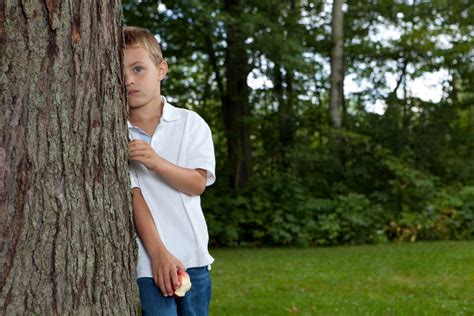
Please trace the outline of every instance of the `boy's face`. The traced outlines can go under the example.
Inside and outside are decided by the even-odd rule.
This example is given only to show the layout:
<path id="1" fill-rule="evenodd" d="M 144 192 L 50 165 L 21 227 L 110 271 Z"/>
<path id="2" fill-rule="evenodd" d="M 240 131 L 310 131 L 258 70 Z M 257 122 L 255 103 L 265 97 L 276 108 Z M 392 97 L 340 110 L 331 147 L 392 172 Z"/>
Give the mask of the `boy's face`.
<path id="1" fill-rule="evenodd" d="M 161 103 L 160 86 L 160 81 L 165 77 L 167 70 L 167 65 L 165 61 L 162 61 L 158 66 L 153 62 L 145 48 L 139 47 L 125 48 L 124 50 L 125 80 L 128 96 L 128 101 L 130 109 L 136 109 L 157 102 Z"/>

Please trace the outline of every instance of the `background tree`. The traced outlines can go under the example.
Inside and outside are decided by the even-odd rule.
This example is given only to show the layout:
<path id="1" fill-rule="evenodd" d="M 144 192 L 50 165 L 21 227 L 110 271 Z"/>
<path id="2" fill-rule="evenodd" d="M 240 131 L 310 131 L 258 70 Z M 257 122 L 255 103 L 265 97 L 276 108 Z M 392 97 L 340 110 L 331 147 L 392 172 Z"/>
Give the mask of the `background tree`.
<path id="1" fill-rule="evenodd" d="M 222 106 L 223 115 L 226 134 L 228 153 L 228 158 L 230 167 L 233 171 L 233 185 L 235 189 L 241 189 L 249 179 L 252 173 L 252 150 L 250 136 L 250 126 L 249 121 L 251 110 L 249 102 L 249 88 L 247 82 L 247 77 L 249 73 L 248 59 L 245 42 L 247 35 L 244 28 L 240 23 L 242 18 L 239 16 L 245 14 L 244 1 L 236 0 L 225 0 L 223 10 L 225 17 L 226 42 L 225 59 L 224 63 L 225 67 L 226 88 Z"/>
<path id="2" fill-rule="evenodd" d="M 1 184 L 0 188 L 1 208 L 0 229 L 2 236 L 1 244 L 0 303 L 2 314 L 29 314 L 52 315 L 79 314 L 134 314 L 137 300 L 134 278 L 135 264 L 133 229 L 128 191 L 126 110 L 123 89 L 121 54 L 122 41 L 121 30 L 121 2 L 90 1 L 72 2 L 50 1 L 7 1 L 0 2 L 1 68 L 0 90 L 2 101 L 1 140 L 0 156 Z"/>
<path id="3" fill-rule="evenodd" d="M 331 124 L 335 129 L 341 128 L 342 122 L 344 99 L 344 90 L 343 86 L 344 80 L 344 62 L 343 43 L 344 39 L 343 34 L 343 30 L 344 26 L 343 21 L 343 0 L 334 0 L 332 8 L 331 33 L 331 83 L 329 105 Z"/>

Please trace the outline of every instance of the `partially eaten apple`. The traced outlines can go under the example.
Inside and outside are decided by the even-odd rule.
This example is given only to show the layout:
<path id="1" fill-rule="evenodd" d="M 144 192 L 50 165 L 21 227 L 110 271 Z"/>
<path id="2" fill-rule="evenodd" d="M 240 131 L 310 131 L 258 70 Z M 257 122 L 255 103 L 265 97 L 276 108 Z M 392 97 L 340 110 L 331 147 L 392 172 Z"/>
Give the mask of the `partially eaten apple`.
<path id="1" fill-rule="evenodd" d="M 178 277 L 179 285 L 175 290 L 174 295 L 177 297 L 184 297 L 187 291 L 188 292 L 191 288 L 192 284 L 191 283 L 189 274 L 182 270 L 178 270 Z"/>

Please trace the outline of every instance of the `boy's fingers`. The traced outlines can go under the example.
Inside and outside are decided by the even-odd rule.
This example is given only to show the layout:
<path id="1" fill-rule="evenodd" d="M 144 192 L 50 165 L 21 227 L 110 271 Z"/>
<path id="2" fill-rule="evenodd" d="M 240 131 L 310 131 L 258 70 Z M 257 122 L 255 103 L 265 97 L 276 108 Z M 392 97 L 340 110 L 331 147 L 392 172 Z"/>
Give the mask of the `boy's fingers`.
<path id="1" fill-rule="evenodd" d="M 144 150 L 145 148 L 141 146 L 129 146 L 129 150 L 131 151 Z"/>
<path id="2" fill-rule="evenodd" d="M 173 289 L 171 279 L 171 277 L 169 273 L 165 273 L 165 286 L 166 292 L 169 296 L 173 295 Z"/>
<path id="3" fill-rule="evenodd" d="M 140 157 L 141 156 L 145 156 L 147 155 L 147 151 L 145 150 L 131 150 L 129 154 L 130 158 Z"/>
<path id="4" fill-rule="evenodd" d="M 162 281 L 161 283 L 160 273 L 158 272 L 154 272 L 153 274 L 153 278 L 156 286 L 160 288 L 161 291 L 163 291 L 162 288 Z"/>
<path id="5" fill-rule="evenodd" d="M 129 152 L 129 156 L 151 156 L 151 153 L 146 149 L 138 148 L 140 149 L 130 149 Z"/>
<path id="6" fill-rule="evenodd" d="M 130 141 L 129 140 L 129 144 L 146 144 L 148 143 L 142 140 L 135 139 Z"/>
<path id="7" fill-rule="evenodd" d="M 170 271 L 170 274 L 173 286 L 173 289 L 175 289 L 179 287 L 179 283 L 177 274 L 177 270 L 174 269 Z"/>
<path id="8" fill-rule="evenodd" d="M 131 141 L 133 142 L 129 142 L 129 148 L 148 148 L 149 146 L 149 144 L 147 142 L 143 141 Z"/>
<path id="9" fill-rule="evenodd" d="M 159 278 L 157 274 L 154 274 L 153 278 L 155 285 L 159 287 Z"/>
<path id="10" fill-rule="evenodd" d="M 164 279 L 161 274 L 160 272 L 160 277 L 158 279 L 158 286 L 160 289 L 163 295 L 166 296 L 167 291 L 166 290 L 165 285 L 163 281 L 165 281 L 162 279 Z"/>

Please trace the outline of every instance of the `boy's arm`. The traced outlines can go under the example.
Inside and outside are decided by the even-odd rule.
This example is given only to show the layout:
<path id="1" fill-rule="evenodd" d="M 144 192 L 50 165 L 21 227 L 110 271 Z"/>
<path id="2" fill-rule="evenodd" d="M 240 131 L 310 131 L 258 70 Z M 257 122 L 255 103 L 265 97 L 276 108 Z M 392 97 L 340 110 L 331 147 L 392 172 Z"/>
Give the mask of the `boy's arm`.
<path id="1" fill-rule="evenodd" d="M 156 229 L 153 218 L 139 188 L 132 188 L 132 195 L 133 216 L 138 236 L 142 242 L 151 260 L 153 276 L 155 283 L 161 290 L 164 296 L 172 296 L 175 290 L 179 285 L 177 273 L 178 269 L 186 270 L 183 264 L 168 251 L 162 241 Z"/>
<path id="2" fill-rule="evenodd" d="M 134 140 L 129 143 L 130 155 L 130 159 L 141 162 L 148 168 L 156 172 L 170 185 L 179 191 L 191 195 L 201 195 L 205 190 L 207 178 L 207 171 L 203 169 L 194 169 L 179 167 L 159 156 L 147 142 L 138 140 Z"/>

